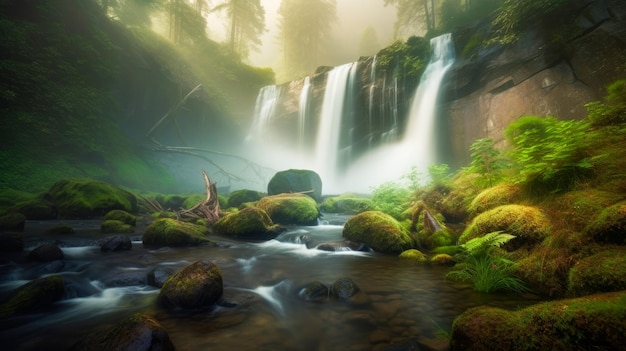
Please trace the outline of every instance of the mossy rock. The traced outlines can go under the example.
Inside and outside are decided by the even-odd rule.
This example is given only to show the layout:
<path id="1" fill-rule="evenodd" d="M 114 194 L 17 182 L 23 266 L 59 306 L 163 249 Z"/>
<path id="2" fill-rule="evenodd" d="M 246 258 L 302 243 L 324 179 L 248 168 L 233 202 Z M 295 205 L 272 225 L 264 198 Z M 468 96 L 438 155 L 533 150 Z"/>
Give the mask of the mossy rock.
<path id="1" fill-rule="evenodd" d="M 162 211 L 158 212 L 155 212 L 150 215 L 152 218 L 159 219 L 166 218 L 173 219 L 177 219 L 178 217 L 176 213 L 175 212 L 167 211 Z"/>
<path id="2" fill-rule="evenodd" d="M 274 223 L 284 225 L 317 225 L 318 218 L 320 214 L 317 204 L 311 197 L 302 194 L 294 193 L 267 196 L 257 202 L 256 206 L 267 213 Z"/>
<path id="3" fill-rule="evenodd" d="M 364 212 L 369 210 L 373 210 L 373 205 L 371 199 L 349 194 L 341 194 L 343 195 L 325 198 L 320 206 L 321 211 L 329 213 L 347 213 L 354 214 Z"/>
<path id="4" fill-rule="evenodd" d="M 206 194 L 191 194 L 187 196 L 186 196 L 182 204 L 182 208 L 187 209 L 189 209 L 206 200 Z"/>
<path id="5" fill-rule="evenodd" d="M 268 184 L 268 195 L 276 195 L 286 193 L 300 193 L 304 192 L 318 202 L 321 201 L 322 187 L 322 181 L 319 175 L 315 172 L 310 170 L 296 169 L 290 169 L 283 171 L 277 172 L 271 179 Z"/>
<path id="6" fill-rule="evenodd" d="M 104 220 L 101 224 L 101 231 L 103 234 L 118 233 L 134 233 L 134 227 L 122 221 L 118 220 L 108 219 L 110 220 Z"/>
<path id="7" fill-rule="evenodd" d="M 74 228 L 71 226 L 67 224 L 60 224 L 46 229 L 45 233 L 48 235 L 54 235 L 71 234 L 75 232 Z"/>
<path id="8" fill-rule="evenodd" d="M 626 290 L 626 249 L 620 248 L 618 249 L 608 249 L 578 261 L 569 271 L 568 288 L 567 294 L 570 296 L 580 296 L 597 293 Z"/>
<path id="9" fill-rule="evenodd" d="M 427 262 L 427 257 L 420 251 L 416 249 L 410 249 L 404 251 L 400 253 L 398 257 L 403 260 L 408 260 L 413 261 L 417 263 L 423 263 Z"/>
<path id="10" fill-rule="evenodd" d="M 146 228 L 142 238 L 144 246 L 152 247 L 173 246 L 193 246 L 210 241 L 207 237 L 208 232 L 207 228 L 190 223 L 178 221 L 174 219 L 166 218 L 156 220 Z"/>
<path id="11" fill-rule="evenodd" d="M 431 250 L 432 255 L 433 254 L 446 254 L 452 256 L 453 256 L 459 253 L 463 250 L 460 246 L 452 245 L 450 246 L 443 246 L 437 247 Z"/>
<path id="12" fill-rule="evenodd" d="M 474 238 L 481 237 L 486 234 L 497 231 L 502 231 L 517 237 L 510 241 L 505 246 L 509 251 L 513 251 L 525 245 L 531 247 L 540 242 L 551 232 L 551 223 L 547 216 L 537 207 L 521 205 L 504 205 L 484 212 L 474 218 L 470 225 L 463 232 L 459 239 L 459 244 L 463 244 Z"/>
<path id="13" fill-rule="evenodd" d="M 429 248 L 432 249 L 443 246 L 451 246 L 455 244 L 457 240 L 456 235 L 446 228 L 438 231 L 429 236 L 426 242 Z"/>
<path id="14" fill-rule="evenodd" d="M 56 205 L 59 218 L 90 218 L 98 216 L 103 216 L 108 212 L 115 209 L 123 210 L 129 212 L 136 212 L 137 208 L 137 199 L 132 193 L 120 188 L 104 182 L 86 179 L 63 179 L 54 184 L 45 195 L 45 199 L 50 201 Z"/>
<path id="15" fill-rule="evenodd" d="M 103 332 L 95 332 L 91 334 L 71 347 L 69 351 L 106 350 L 149 350 L 174 351 L 175 349 L 164 327 L 154 317 L 144 314 L 136 313 L 121 321 Z"/>
<path id="16" fill-rule="evenodd" d="M 64 282 L 61 276 L 54 275 L 37 279 L 19 287 L 13 292 L 8 300 L 0 306 L 0 319 L 20 314 L 38 312 L 42 311 L 50 307 L 53 303 L 62 299 L 64 292 Z"/>
<path id="17" fill-rule="evenodd" d="M 585 234 L 595 242 L 623 245 L 626 245 L 626 202 L 621 202 L 604 209 L 586 229 Z"/>
<path id="18" fill-rule="evenodd" d="M 409 235 L 408 230 L 399 223 L 396 219 L 389 215 L 379 211 L 366 211 L 352 217 L 344 224 L 343 237 L 351 241 L 365 244 L 377 252 L 393 254 L 398 254 L 406 250 L 413 248 L 413 241 Z"/>
<path id="19" fill-rule="evenodd" d="M 469 215 L 470 217 L 474 217 L 486 211 L 500 206 L 514 203 L 520 196 L 521 190 L 519 186 L 512 184 L 508 184 L 500 184 L 482 191 L 472 200 L 468 207 Z"/>
<path id="20" fill-rule="evenodd" d="M 219 267 L 209 260 L 198 260 L 182 269 L 169 278 L 162 287 L 158 297 L 159 304 L 167 308 L 184 308 L 189 309 L 207 307 L 215 304 L 221 297 L 223 293 L 223 285 L 221 272 Z"/>
<path id="21" fill-rule="evenodd" d="M 0 231 L 4 231 L 23 232 L 25 224 L 26 217 L 20 213 L 12 212 L 7 214 L 0 216 Z"/>
<path id="22" fill-rule="evenodd" d="M 439 253 L 441 254 L 437 254 L 432 257 L 431 256 L 430 262 L 437 265 L 452 265 L 456 264 L 454 259 L 451 255 L 443 253 Z"/>
<path id="23" fill-rule="evenodd" d="M 41 262 L 49 262 L 57 260 L 61 260 L 64 259 L 64 253 L 58 245 L 51 243 L 45 243 L 40 245 L 31 251 L 28 255 L 29 259 Z"/>
<path id="24" fill-rule="evenodd" d="M 456 318 L 452 327 L 450 342 L 450 351 L 489 350 L 493 351 L 516 350 L 578 350 L 599 349 L 606 350 L 623 350 L 626 331 L 626 291 L 585 296 L 585 297 L 541 303 L 515 311 L 509 311 L 499 308 L 482 306 L 469 309 Z"/>
<path id="25" fill-rule="evenodd" d="M 57 218 L 58 213 L 54 205 L 47 201 L 41 198 L 37 198 L 33 199 L 27 200 L 17 203 L 11 210 L 22 214 L 29 220 L 48 220 Z"/>
<path id="26" fill-rule="evenodd" d="M 230 193 L 227 203 L 226 207 L 228 208 L 232 207 L 236 208 L 240 208 L 245 203 L 255 202 L 261 199 L 263 196 L 260 192 L 252 190 L 244 189 L 239 189 L 241 190 L 236 190 Z"/>
<path id="27" fill-rule="evenodd" d="M 214 232 L 220 234 L 227 236 L 250 239 L 267 240 L 272 239 L 277 236 L 272 230 L 275 226 L 267 213 L 263 210 L 257 207 L 247 207 L 237 212 L 226 215 L 214 223 L 213 228 Z"/>
<path id="28" fill-rule="evenodd" d="M 167 210 L 177 210 L 182 207 L 186 197 L 182 195 L 178 194 L 158 194 L 155 198 L 158 203 L 160 203 L 163 208 Z"/>
<path id="29" fill-rule="evenodd" d="M 135 226 L 136 224 L 137 216 L 122 210 L 112 210 L 107 213 L 104 217 L 104 221 L 110 220 L 114 220 L 122 222 L 131 226 Z"/>
<path id="30" fill-rule="evenodd" d="M 623 200 L 623 195 L 619 193 L 603 191 L 595 189 L 584 189 L 586 190 L 573 191 L 558 195 L 544 205 L 551 213 L 555 213 L 554 218 L 558 217 L 566 219 L 568 228 L 576 231 L 585 232 L 598 217 L 602 211 Z"/>
<path id="31" fill-rule="evenodd" d="M 530 250 L 526 256 L 517 260 L 514 269 L 514 275 L 526 282 L 533 291 L 546 296 L 557 297 L 565 296 L 567 288 L 568 274 L 576 256 L 566 248 L 545 246 L 543 244 Z"/>
<path id="32" fill-rule="evenodd" d="M 464 222 L 468 216 L 468 208 L 471 201 L 477 194 L 480 188 L 475 185 L 480 175 L 471 173 L 459 172 L 451 181 L 452 189 L 439 203 L 433 204 L 434 209 L 438 211 L 450 222 Z"/>

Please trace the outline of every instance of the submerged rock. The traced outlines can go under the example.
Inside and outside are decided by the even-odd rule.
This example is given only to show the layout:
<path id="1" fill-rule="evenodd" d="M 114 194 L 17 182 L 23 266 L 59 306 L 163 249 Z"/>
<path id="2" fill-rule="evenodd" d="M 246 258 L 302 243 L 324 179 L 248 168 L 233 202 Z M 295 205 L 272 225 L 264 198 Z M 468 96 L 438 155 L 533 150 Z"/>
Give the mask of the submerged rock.
<path id="1" fill-rule="evenodd" d="M 115 251 L 132 250 L 132 241 L 128 236 L 124 235 L 118 235 L 107 238 L 101 246 L 101 251 L 106 252 L 111 251 Z"/>
<path id="2" fill-rule="evenodd" d="M 413 241 L 410 237 L 406 229 L 402 227 L 398 221 L 389 215 L 379 211 L 367 211 L 352 217 L 346 222 L 343 232 L 343 236 L 348 240 L 365 244 L 375 251 L 383 253 L 396 254 L 413 247 Z"/>
<path id="3" fill-rule="evenodd" d="M 338 279 L 334 281 L 330 287 L 330 295 L 337 298 L 343 299 L 347 299 L 357 294 L 360 290 L 356 283 L 350 278 L 343 277 Z"/>
<path id="4" fill-rule="evenodd" d="M 100 350 L 104 351 L 113 350 L 154 351 L 173 351 L 175 349 L 164 327 L 154 318 L 146 314 L 136 313 L 127 318 L 108 330 L 102 333 L 95 333 L 80 341 L 70 348 L 71 351 L 93 351 Z"/>
<path id="5" fill-rule="evenodd" d="M 6 318 L 17 314 L 39 312 L 49 307 L 55 302 L 62 299 L 64 292 L 64 282 L 61 276 L 56 275 L 37 279 L 19 287 L 14 291 L 9 299 L 0 306 L 0 318 Z"/>
<path id="6" fill-rule="evenodd" d="M 213 305 L 222 297 L 223 291 L 223 285 L 221 272 L 218 266 L 208 260 L 199 260 L 185 267 L 168 279 L 162 287 L 158 297 L 159 304 L 167 308 L 185 308 L 189 309 L 207 307 Z"/>
<path id="7" fill-rule="evenodd" d="M 56 245 L 48 243 L 39 246 L 34 249 L 30 252 L 28 257 L 33 260 L 44 262 L 48 262 L 57 260 L 61 260 L 64 258 L 64 254 L 62 250 Z"/>
<path id="8" fill-rule="evenodd" d="M 324 284 L 318 281 L 310 283 L 301 288 L 298 292 L 298 296 L 302 299 L 306 301 L 313 302 L 317 302 L 322 301 L 328 299 L 329 295 L 329 288 Z"/>
<path id="9" fill-rule="evenodd" d="M 556 350 L 586 350 L 591 349 L 624 350 L 624 333 L 626 329 L 626 292 L 615 292 L 542 303 L 515 311 L 509 311 L 499 308 L 483 306 L 469 309 L 456 318 L 452 327 L 450 345 L 452 351 L 461 350 L 465 351 L 484 350 L 496 351 L 505 350 L 541 350 L 545 349 Z"/>

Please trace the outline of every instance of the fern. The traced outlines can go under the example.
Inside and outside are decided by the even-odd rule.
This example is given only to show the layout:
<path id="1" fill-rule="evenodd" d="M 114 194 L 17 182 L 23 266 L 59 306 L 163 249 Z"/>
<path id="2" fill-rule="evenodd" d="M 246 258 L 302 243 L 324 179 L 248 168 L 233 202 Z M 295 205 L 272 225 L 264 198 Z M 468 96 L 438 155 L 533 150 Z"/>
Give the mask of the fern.
<path id="1" fill-rule="evenodd" d="M 487 234 L 481 237 L 475 238 L 470 240 L 462 245 L 468 255 L 477 255 L 486 254 L 493 247 L 500 247 L 515 237 L 514 235 L 508 234 L 501 231 L 496 231 Z"/>

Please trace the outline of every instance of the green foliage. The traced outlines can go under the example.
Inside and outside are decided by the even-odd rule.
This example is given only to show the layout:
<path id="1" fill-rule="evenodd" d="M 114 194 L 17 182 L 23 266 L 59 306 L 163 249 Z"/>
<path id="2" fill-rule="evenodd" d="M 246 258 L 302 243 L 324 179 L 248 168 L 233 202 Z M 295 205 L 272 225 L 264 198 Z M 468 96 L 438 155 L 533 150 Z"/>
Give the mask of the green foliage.
<path id="1" fill-rule="evenodd" d="M 542 117 L 527 116 L 519 119 L 508 126 L 504 133 L 512 145 L 510 154 L 520 172 L 512 179 L 517 183 L 522 184 L 537 194 L 548 193 L 555 193 L 568 190 L 578 181 L 586 179 L 592 175 L 592 161 L 587 149 L 588 142 L 586 138 L 587 126 L 585 122 L 573 120 L 559 120 L 553 117 Z"/>
<path id="2" fill-rule="evenodd" d="M 445 183 L 449 182 L 451 174 L 450 172 L 449 165 L 445 164 L 433 164 L 428 167 L 428 172 L 430 176 L 433 183 L 438 184 Z"/>
<path id="3" fill-rule="evenodd" d="M 496 17 L 493 21 L 495 29 L 496 35 L 493 41 L 505 44 L 515 42 L 519 37 L 522 31 L 530 26 L 534 25 L 545 15 L 555 10 L 568 0 L 527 0 L 523 1 L 517 0 L 505 0 L 500 8 Z"/>
<path id="4" fill-rule="evenodd" d="M 626 123 L 626 79 L 622 79 L 610 84 L 607 88 L 607 95 L 604 102 L 597 101 L 586 104 L 588 111 L 588 118 L 592 126 L 599 126 L 618 125 Z"/>
<path id="5" fill-rule="evenodd" d="M 428 41 L 421 37 L 412 36 L 408 38 L 406 42 L 396 41 L 389 46 L 378 52 L 377 57 L 377 67 L 382 70 L 391 70 L 397 68 L 395 75 L 404 77 L 407 81 L 414 81 L 418 82 L 423 72 L 430 57 L 430 46 Z"/>
<path id="6" fill-rule="evenodd" d="M 476 173 L 481 176 L 477 182 L 480 187 L 492 187 L 502 176 L 502 170 L 509 166 L 511 163 L 505 160 L 501 152 L 494 148 L 494 143 L 492 139 L 488 138 L 483 138 L 475 141 L 470 147 L 470 152 L 471 162 L 468 171 L 472 173 Z"/>
<path id="7" fill-rule="evenodd" d="M 402 219 L 402 214 L 410 202 L 411 198 L 411 192 L 396 182 L 386 182 L 377 187 L 372 188 L 372 206 L 377 210 L 385 213 L 397 219 Z"/>
<path id="8" fill-rule="evenodd" d="M 497 231 L 485 235 L 481 237 L 472 239 L 461 246 L 465 252 L 458 255 L 462 261 L 458 268 L 448 273 L 446 277 L 454 280 L 469 281 L 473 283 L 476 291 L 489 293 L 499 291 L 508 291 L 517 293 L 521 293 L 528 290 L 524 285 L 522 281 L 512 276 L 512 268 L 514 263 L 511 261 L 493 254 L 493 249 L 501 246 L 516 237 L 512 235 Z"/>

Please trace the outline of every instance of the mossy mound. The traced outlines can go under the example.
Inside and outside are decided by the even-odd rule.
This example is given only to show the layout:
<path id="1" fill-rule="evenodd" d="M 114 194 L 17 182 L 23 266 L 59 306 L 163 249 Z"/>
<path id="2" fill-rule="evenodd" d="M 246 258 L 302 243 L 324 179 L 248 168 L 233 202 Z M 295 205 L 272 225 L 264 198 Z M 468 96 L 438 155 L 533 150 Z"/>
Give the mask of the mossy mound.
<path id="1" fill-rule="evenodd" d="M 0 216 L 0 231 L 12 231 L 23 232 L 25 224 L 26 217 L 19 213 L 13 212 Z"/>
<path id="2" fill-rule="evenodd" d="M 371 199 L 357 196 L 352 194 L 343 194 L 339 196 L 329 197 L 323 200 L 322 204 L 320 206 L 321 211 L 329 213 L 347 213 L 354 214 L 364 212 L 369 210 L 373 210 L 373 205 Z"/>
<path id="3" fill-rule="evenodd" d="M 11 210 L 22 214 L 29 220 L 46 220 L 53 219 L 57 218 L 57 210 L 54 205 L 47 201 L 41 198 L 36 198 L 34 199 L 27 200 L 17 203 Z"/>
<path id="4" fill-rule="evenodd" d="M 209 242 L 207 236 L 208 232 L 207 228 L 190 223 L 178 221 L 174 219 L 167 218 L 163 218 L 154 221 L 145 231 L 143 235 L 143 242 L 144 246 L 152 247 L 171 246 L 189 246 L 198 245 L 205 242 Z"/>
<path id="5" fill-rule="evenodd" d="M 275 226 L 267 213 L 262 209 L 255 207 L 247 207 L 237 212 L 229 214 L 219 219 L 213 226 L 214 232 L 222 235 L 250 239 L 267 240 L 272 239 L 277 235 L 271 231 Z"/>
<path id="6" fill-rule="evenodd" d="M 193 193 L 185 197 L 183 202 L 182 204 L 182 208 L 187 209 L 189 209 L 206 200 L 206 194 Z"/>
<path id="7" fill-rule="evenodd" d="M 543 295 L 557 297 L 565 295 L 567 288 L 568 273 L 576 257 L 570 250 L 562 247 L 554 247 L 541 245 L 526 253 L 525 257 L 518 259 L 515 268 L 515 275 L 527 282 L 530 288 L 534 291 Z"/>
<path id="8" fill-rule="evenodd" d="M 486 211 L 475 217 L 471 224 L 465 229 L 459 239 L 459 244 L 463 244 L 474 238 L 480 237 L 488 233 L 498 231 L 502 231 L 517 237 L 507 243 L 505 247 L 510 251 L 515 250 L 525 245 L 531 247 L 540 242 L 550 233 L 551 224 L 547 216 L 538 208 L 530 206 L 518 205 L 503 205 L 490 210 Z"/>
<path id="9" fill-rule="evenodd" d="M 98 332 L 92 334 L 72 346 L 69 350 L 74 351 L 101 350 L 151 350 L 174 351 L 175 348 L 163 326 L 154 318 L 148 315 L 139 313 L 135 313 L 102 333 Z"/>
<path id="10" fill-rule="evenodd" d="M 221 297 L 223 293 L 223 285 L 221 272 L 218 266 L 208 260 L 198 260 L 182 269 L 169 278 L 162 287 L 158 297 L 158 300 L 161 305 L 168 308 L 198 308 L 211 306 L 217 302 Z"/>
<path id="11" fill-rule="evenodd" d="M 626 202 L 621 202 L 603 210 L 586 229 L 585 232 L 586 236 L 596 242 L 622 245 L 626 245 Z"/>
<path id="12" fill-rule="evenodd" d="M 482 350 L 498 351 L 511 350 L 588 350 L 592 349 L 619 350 L 624 349 L 624 335 L 626 335 L 626 292 L 593 295 L 577 298 L 543 303 L 512 312 L 492 307 L 478 307 L 469 309 L 456 318 L 451 331 L 450 348 L 453 351 L 461 350 L 465 351 Z"/>
<path id="13" fill-rule="evenodd" d="M 582 296 L 596 293 L 626 290 L 626 249 L 620 248 L 618 249 L 608 249 L 578 261 L 569 271 L 568 288 L 567 294 L 570 296 Z"/>
<path id="14" fill-rule="evenodd" d="M 134 227 L 122 221 L 118 220 L 108 219 L 110 220 L 104 220 L 101 224 L 101 231 L 103 234 L 118 233 L 134 233 Z"/>
<path id="15" fill-rule="evenodd" d="M 135 226 L 136 224 L 137 217 L 134 215 L 122 210 L 112 210 L 107 213 L 104 217 L 104 221 L 110 220 L 114 220 L 122 222 L 131 226 Z"/>
<path id="16" fill-rule="evenodd" d="M 137 199 L 132 193 L 120 188 L 104 182 L 86 179 L 64 179 L 55 183 L 48 191 L 45 195 L 45 199 L 50 201 L 56 205 L 59 218 L 89 218 L 104 215 L 111 210 L 118 209 L 130 212 L 136 212 L 137 208 Z"/>
<path id="17" fill-rule="evenodd" d="M 520 196 L 521 190 L 519 186 L 512 184 L 500 184 L 482 191 L 472 200 L 468 207 L 469 215 L 470 217 L 474 217 L 486 211 L 500 206 L 514 203 Z"/>
<path id="18" fill-rule="evenodd" d="M 437 254 L 432 257 L 431 256 L 430 262 L 437 265 L 452 265 L 456 264 L 454 259 L 451 255 L 443 253 L 439 254 Z"/>
<path id="19" fill-rule="evenodd" d="M 453 256 L 461 252 L 463 249 L 459 246 L 453 245 L 455 246 L 442 246 L 435 248 L 430 252 L 433 254 L 446 254 L 452 256 Z"/>
<path id="20" fill-rule="evenodd" d="M 49 307 L 55 302 L 62 299 L 64 292 L 64 282 L 61 276 L 47 276 L 47 277 L 36 279 L 16 289 L 8 300 L 0 306 L 0 319 L 12 316 L 18 314 L 36 312 L 42 311 Z"/>
<path id="21" fill-rule="evenodd" d="M 45 233 L 49 235 L 54 235 L 71 234 L 75 232 L 74 228 L 71 226 L 67 224 L 60 224 L 46 229 Z"/>
<path id="22" fill-rule="evenodd" d="M 400 253 L 398 257 L 403 260 L 408 260 L 413 261 L 417 263 L 423 263 L 427 262 L 427 257 L 420 251 L 416 249 L 409 249 Z"/>
<path id="23" fill-rule="evenodd" d="M 240 208 L 243 204 L 251 202 L 255 202 L 261 199 L 263 196 L 260 192 L 252 190 L 244 189 L 236 190 L 230 193 L 227 203 L 228 208 L 232 207 L 236 208 Z"/>
<path id="24" fill-rule="evenodd" d="M 481 177 L 477 174 L 466 173 L 464 172 L 459 172 L 452 180 L 452 189 L 439 203 L 431 204 L 431 206 L 442 214 L 449 222 L 463 222 L 468 216 L 468 208 L 471 201 L 477 194 L 480 188 L 476 184 L 477 180 Z"/>
<path id="25" fill-rule="evenodd" d="M 317 221 L 320 214 L 317 204 L 311 197 L 302 194 L 294 193 L 289 193 L 263 197 L 262 199 L 257 202 L 256 206 L 263 210 L 267 213 L 274 223 L 285 225 L 317 225 Z"/>
<path id="26" fill-rule="evenodd" d="M 283 171 L 277 172 L 271 179 L 268 184 L 268 195 L 276 195 L 286 193 L 305 193 L 309 195 L 317 201 L 321 201 L 322 187 L 322 181 L 319 175 L 315 172 L 310 170 L 296 169 L 290 169 Z"/>
<path id="27" fill-rule="evenodd" d="M 434 233 L 427 238 L 426 243 L 427 246 L 432 249 L 439 247 L 446 246 L 451 246 L 455 244 L 457 240 L 457 236 L 448 229 L 443 229 Z"/>
<path id="28" fill-rule="evenodd" d="M 554 213 L 551 218 L 561 219 L 566 227 L 576 231 L 584 232 L 603 210 L 623 200 L 623 196 L 619 193 L 598 190 L 596 189 L 586 189 L 584 190 L 572 191 L 556 196 L 550 201 L 544 204 L 544 208 L 547 213 Z"/>
<path id="29" fill-rule="evenodd" d="M 406 230 L 396 219 L 389 215 L 379 211 L 366 211 L 350 218 L 345 224 L 342 236 L 351 241 L 365 244 L 377 252 L 393 254 L 398 254 L 406 250 L 413 248 L 413 241 Z"/>

